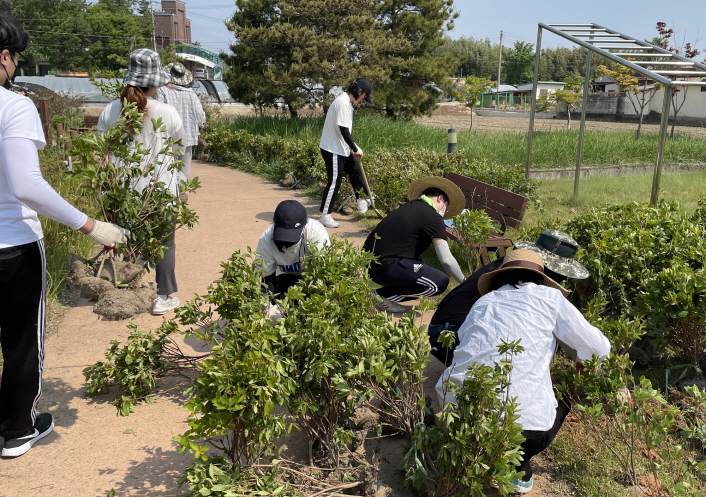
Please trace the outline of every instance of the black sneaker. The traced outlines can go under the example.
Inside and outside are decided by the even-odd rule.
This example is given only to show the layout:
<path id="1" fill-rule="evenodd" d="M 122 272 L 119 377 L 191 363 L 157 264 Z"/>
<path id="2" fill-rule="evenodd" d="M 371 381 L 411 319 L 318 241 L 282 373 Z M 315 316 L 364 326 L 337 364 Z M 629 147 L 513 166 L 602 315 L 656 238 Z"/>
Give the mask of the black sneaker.
<path id="1" fill-rule="evenodd" d="M 37 442 L 52 432 L 54 427 L 54 423 L 52 415 L 48 413 L 44 413 L 37 416 L 34 425 L 34 431 L 30 434 L 21 437 L 5 440 L 1 455 L 2 457 L 11 458 L 20 456 L 24 454 Z"/>

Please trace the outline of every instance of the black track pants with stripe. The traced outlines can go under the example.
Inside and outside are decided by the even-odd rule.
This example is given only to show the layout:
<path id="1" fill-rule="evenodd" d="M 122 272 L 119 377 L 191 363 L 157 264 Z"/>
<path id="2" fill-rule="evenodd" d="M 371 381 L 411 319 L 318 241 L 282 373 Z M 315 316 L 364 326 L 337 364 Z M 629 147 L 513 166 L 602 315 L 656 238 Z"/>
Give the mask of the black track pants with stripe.
<path id="1" fill-rule="evenodd" d="M 341 184 L 343 173 L 347 174 L 357 198 L 359 197 L 359 191 L 366 191 L 359 170 L 351 153 L 348 157 L 339 155 L 320 149 L 323 158 L 326 166 L 327 176 L 327 184 L 324 190 L 320 210 L 324 214 L 330 214 L 333 209 L 333 205 L 337 199 Z"/>
<path id="2" fill-rule="evenodd" d="M 384 286 L 376 291 L 381 296 L 396 302 L 401 302 L 423 296 L 429 297 L 443 293 L 449 285 L 449 277 L 443 272 L 424 264 L 420 261 L 409 259 L 401 259 L 381 270 L 370 272 L 371 279 L 376 283 Z"/>
<path id="3" fill-rule="evenodd" d="M 35 420 L 37 403 L 41 394 L 41 387 L 44 353 L 46 284 L 44 244 L 42 240 L 33 243 L 7 248 L 0 248 L 0 345 L 2 349 L 4 363 L 0 387 L 0 435 L 4 438 L 15 438 L 31 433 Z"/>

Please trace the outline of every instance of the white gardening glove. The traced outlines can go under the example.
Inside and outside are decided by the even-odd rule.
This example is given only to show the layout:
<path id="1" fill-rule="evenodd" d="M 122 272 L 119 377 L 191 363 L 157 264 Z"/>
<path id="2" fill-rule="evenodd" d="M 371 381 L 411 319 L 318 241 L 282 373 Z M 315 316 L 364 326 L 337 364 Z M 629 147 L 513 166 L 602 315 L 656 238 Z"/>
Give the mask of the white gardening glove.
<path id="1" fill-rule="evenodd" d="M 363 156 L 363 152 L 362 148 L 358 146 L 358 150 L 355 152 L 353 152 L 353 154 L 354 156 L 359 158 Z"/>
<path id="2" fill-rule="evenodd" d="M 276 304 L 269 304 L 266 312 L 271 321 L 274 326 L 280 318 L 284 317 L 282 315 L 281 308 Z"/>
<path id="3" fill-rule="evenodd" d="M 97 243 L 111 248 L 120 243 L 127 243 L 127 237 L 130 233 L 130 231 L 115 224 L 99 221 L 94 219 L 93 227 L 90 232 L 85 234 L 90 238 Z"/>

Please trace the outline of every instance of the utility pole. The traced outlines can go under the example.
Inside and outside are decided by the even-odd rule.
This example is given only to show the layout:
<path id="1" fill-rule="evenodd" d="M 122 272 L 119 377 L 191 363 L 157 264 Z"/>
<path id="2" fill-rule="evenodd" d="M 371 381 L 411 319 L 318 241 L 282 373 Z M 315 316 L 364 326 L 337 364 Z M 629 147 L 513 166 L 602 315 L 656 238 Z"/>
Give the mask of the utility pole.
<path id="1" fill-rule="evenodd" d="M 150 11 L 152 20 L 152 36 L 153 48 L 155 52 L 157 51 L 156 36 L 156 26 L 155 21 L 154 10 L 152 2 L 152 0 L 149 0 Z"/>
<path id="2" fill-rule="evenodd" d="M 499 51 L 498 73 L 497 78 L 497 91 L 498 93 L 497 98 L 499 104 L 500 81 L 501 77 L 501 73 L 502 51 L 502 45 L 503 31 L 501 30 L 500 32 Z"/>

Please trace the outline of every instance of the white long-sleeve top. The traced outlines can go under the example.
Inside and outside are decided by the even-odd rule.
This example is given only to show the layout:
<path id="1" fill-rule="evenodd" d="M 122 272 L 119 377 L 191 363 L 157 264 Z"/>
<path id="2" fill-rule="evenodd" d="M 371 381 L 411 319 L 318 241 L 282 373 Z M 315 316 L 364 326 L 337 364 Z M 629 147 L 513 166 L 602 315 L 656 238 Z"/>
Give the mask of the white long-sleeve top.
<path id="1" fill-rule="evenodd" d="M 65 200 L 44 180 L 40 168 L 38 150 L 45 146 L 45 139 L 37 110 L 31 100 L 0 87 L 0 248 L 12 247 L 34 242 L 43 238 L 43 233 L 37 213 L 41 214 L 76 229 L 82 227 L 88 219 L 86 215 L 75 208 Z"/>
<path id="2" fill-rule="evenodd" d="M 304 260 L 310 255 L 309 247 L 313 245 L 320 249 L 331 244 L 325 227 L 317 220 L 309 218 L 297 243 L 281 252 L 276 246 L 273 239 L 274 224 L 267 228 L 258 241 L 256 252 L 257 260 L 264 270 L 263 276 L 286 274 L 301 274 Z"/>
<path id="3" fill-rule="evenodd" d="M 457 401 L 450 392 L 444 392 L 443 384 L 448 378 L 456 385 L 462 385 L 468 369 L 473 363 L 491 365 L 501 359 L 497 347 L 503 341 L 508 342 L 521 339 L 520 345 L 524 347 L 524 352 L 513 357 L 513 369 L 511 373 L 511 385 L 505 395 L 517 398 L 521 410 L 519 421 L 524 430 L 547 431 L 553 426 L 556 413 L 557 402 L 553 389 L 550 374 L 550 364 L 555 348 L 557 338 L 575 350 L 580 361 L 596 356 L 607 357 L 610 352 L 610 343 L 600 330 L 588 323 L 578 309 L 574 306 L 557 289 L 525 282 L 519 289 L 508 284 L 485 295 L 475 303 L 458 332 L 460 344 L 455 350 L 453 364 L 444 371 L 435 387 L 441 403 Z"/>
<path id="4" fill-rule="evenodd" d="M 164 149 L 166 140 L 170 137 L 177 141 L 183 138 L 183 128 L 181 118 L 173 107 L 152 98 L 148 98 L 142 129 L 134 138 L 133 143 L 141 143 L 143 148 L 150 152 L 143 157 L 142 167 L 146 168 L 149 164 L 158 163 L 152 174 L 156 180 L 161 182 L 175 195 L 179 195 L 179 182 L 187 180 L 182 173 L 174 173 L 167 168 L 175 160 L 179 160 L 183 154 L 183 146 L 174 145 L 171 151 L 175 155 L 171 156 L 159 153 Z M 107 105 L 100 115 L 97 127 L 99 133 L 105 133 L 121 116 L 122 104 L 121 100 L 115 100 Z M 140 177 L 131 187 L 141 193 L 151 182 L 151 177 Z M 151 120 L 161 118 L 166 129 L 162 131 L 155 130 Z"/>

